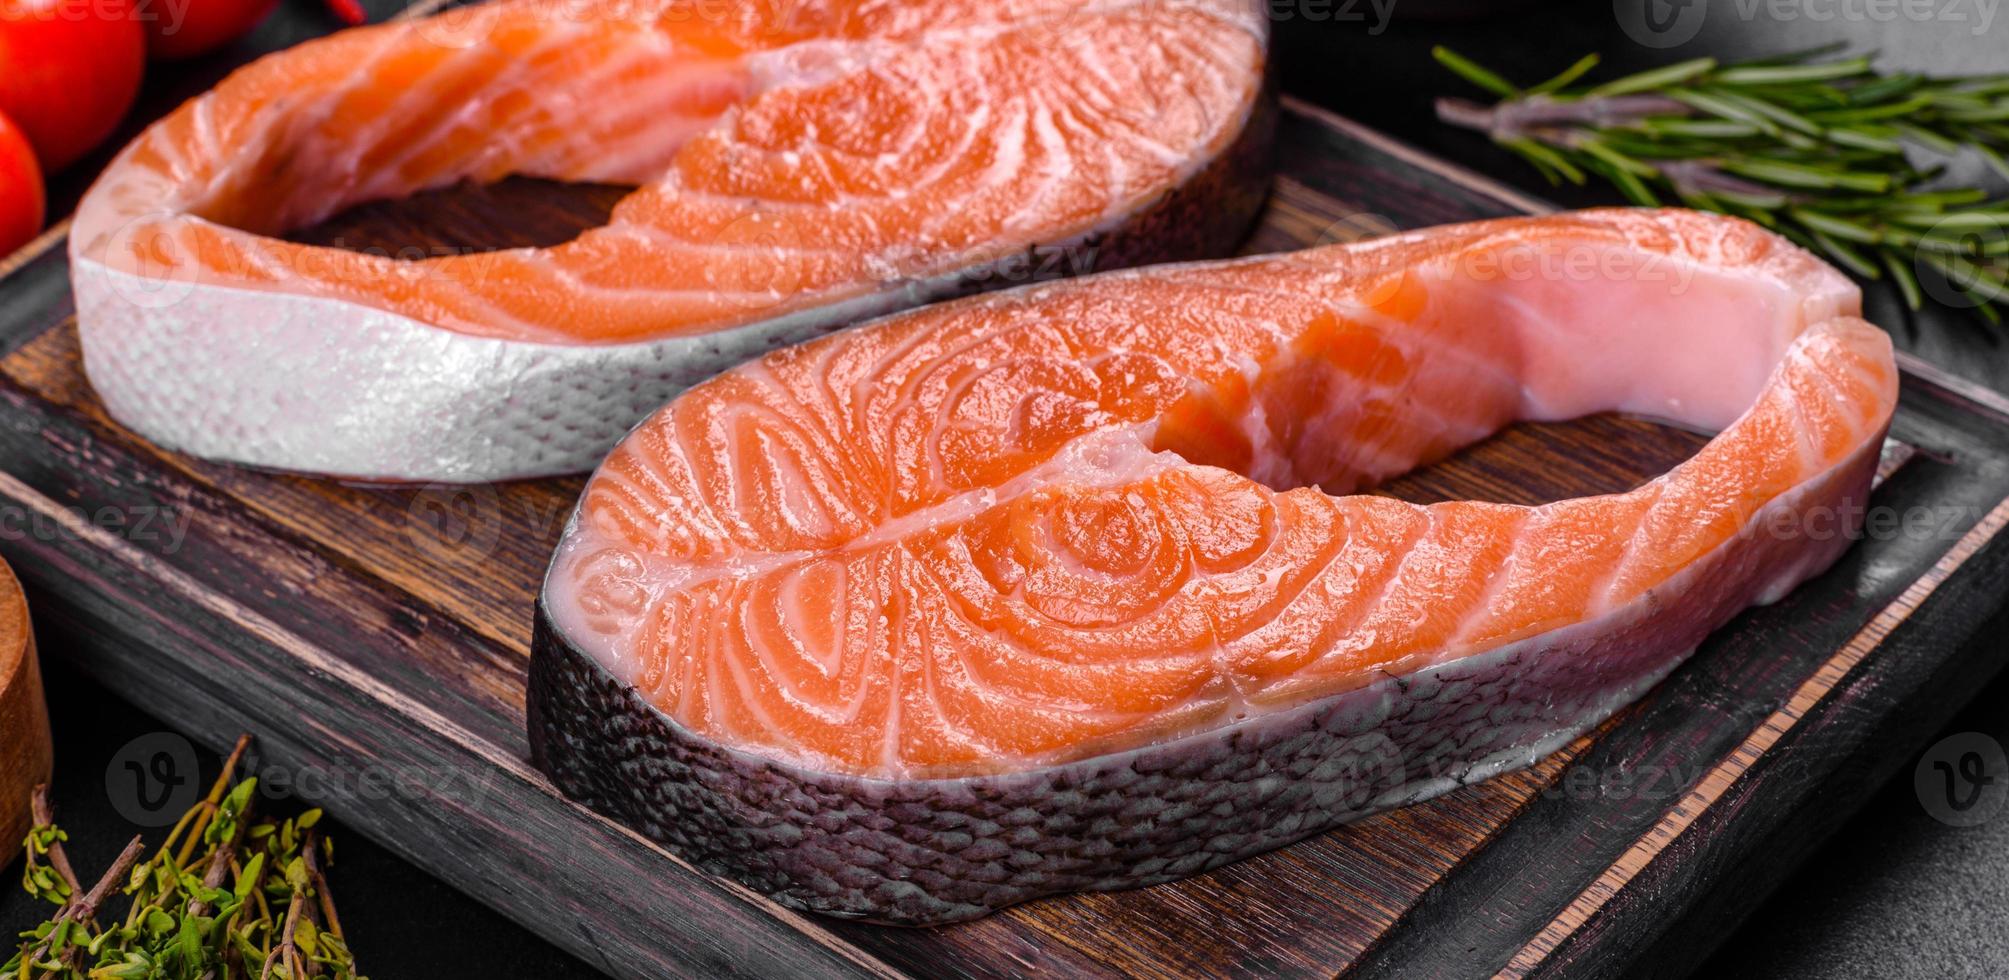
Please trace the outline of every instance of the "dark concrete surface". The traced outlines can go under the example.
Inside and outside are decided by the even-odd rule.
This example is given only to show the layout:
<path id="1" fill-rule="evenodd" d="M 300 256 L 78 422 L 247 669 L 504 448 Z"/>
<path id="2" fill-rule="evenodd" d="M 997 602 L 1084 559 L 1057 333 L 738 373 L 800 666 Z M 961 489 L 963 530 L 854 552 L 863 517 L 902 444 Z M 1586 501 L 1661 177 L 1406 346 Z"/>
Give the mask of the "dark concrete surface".
<path id="1" fill-rule="evenodd" d="M 2009 72 L 2009 13 L 1995 0 L 1696 0 L 1681 8 L 1661 0 L 1275 0 L 1277 61 L 1284 88 L 1445 156 L 1568 204 L 1617 203 L 1614 194 L 1549 189 L 1520 162 L 1473 135 L 1435 124 L 1429 105 L 1438 95 L 1474 93 L 1429 60 L 1430 45 L 1444 42 L 1524 83 L 1548 76 L 1588 51 L 1600 51 L 1616 72 L 1704 54 L 1733 57 L 1792 50 L 1839 39 L 1880 50 L 1887 65 L 1947 72 Z M 2009 811 L 1971 827 L 1953 827 L 1929 815 L 1910 779 L 1900 776 L 1722 947 L 1701 976 L 1799 978 L 2001 977 L 2009 974 Z M 593 976 L 591 969 L 337 824 L 329 829 L 338 842 L 333 886 L 353 947 L 375 980 L 493 977 L 555 979 Z M 133 792 L 115 761 L 137 737 L 148 749 L 175 738 L 166 725 L 61 668 L 61 650 L 44 648 L 57 741 L 56 802 L 82 874 L 101 867 L 137 828 L 118 811 Z M 1872 294 L 1871 317 L 1889 327 L 1903 345 L 1971 378 L 2009 390 L 2009 344 L 1967 315 L 1938 311 L 1908 318 L 1886 297 Z M 1998 681 L 1978 694 L 1949 732 L 1978 731 L 2009 742 L 2009 681 Z M 304 0 L 289 0 L 251 43 L 270 47 L 325 28 L 324 15 Z M 18 866 L 10 862 L 0 873 L 0 932 L 27 928 L 41 913 L 12 882 Z M 176 89 L 197 89 L 221 70 L 220 60 L 185 67 Z M 1670 33 L 1641 29 L 1645 2 L 1656 3 Z M 216 757 L 197 750 L 203 780 L 214 776 Z M 81 177 L 59 181 L 58 195 L 81 189 Z M 369 0 L 373 12 L 397 6 L 393 0 Z"/>
<path id="2" fill-rule="evenodd" d="M 1793 877 L 1698 972 L 1698 976 L 1734 980 L 1881 980 L 1957 978 L 1988 980 L 2009 976 L 2009 813 L 1996 802 L 1975 826 L 1954 826 L 1930 815 L 1913 781 L 1916 759 Z M 1941 738 L 1978 734 L 2009 745 L 2009 683 L 1999 680 L 1981 692 Z M 1938 791 L 1930 764 L 1946 753 L 1926 751 L 1928 793 Z"/>

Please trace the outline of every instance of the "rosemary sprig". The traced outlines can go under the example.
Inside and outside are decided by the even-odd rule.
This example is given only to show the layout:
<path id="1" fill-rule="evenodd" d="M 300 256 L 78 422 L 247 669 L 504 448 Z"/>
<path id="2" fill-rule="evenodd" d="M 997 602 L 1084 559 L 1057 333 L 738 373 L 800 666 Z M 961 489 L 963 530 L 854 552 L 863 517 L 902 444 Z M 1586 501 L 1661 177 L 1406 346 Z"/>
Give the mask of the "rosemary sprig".
<path id="1" fill-rule="evenodd" d="M 82 893 L 63 848 L 68 836 L 55 824 L 44 791 L 38 788 L 23 880 L 26 890 L 60 907 L 52 919 L 23 934 L 19 952 L 0 969 L 0 980 L 294 980 L 311 976 L 333 980 L 362 980 L 346 945 L 323 870 L 332 857 L 331 843 L 317 834 L 318 809 L 287 820 L 252 817 L 257 779 L 232 782 L 249 740 L 241 737 L 207 796 L 179 820 L 151 859 L 139 861 L 145 850 L 137 837 L 94 887 Z M 105 901 L 121 890 L 131 900 L 124 918 L 102 926 L 98 920 Z"/>
<path id="2" fill-rule="evenodd" d="M 1774 230 L 1867 280 L 1890 278 L 1913 310 L 1929 295 L 1946 304 L 1971 307 L 1996 324 L 2009 304 L 2009 199 L 1975 188 L 1934 189 L 1944 165 L 1916 165 L 1908 151 L 1917 148 L 1943 155 L 1970 150 L 2009 179 L 2009 75 L 1934 78 L 1915 73 L 1879 73 L 1868 56 L 1837 57 L 1833 47 L 1726 65 L 1707 58 L 1690 60 L 1592 85 L 1578 84 L 1599 62 L 1590 54 L 1551 79 L 1525 89 L 1441 46 L 1433 54 L 1449 70 L 1501 99 L 1490 107 L 1459 99 L 1439 99 L 1436 114 L 1445 122 L 1480 131 L 1525 160 L 1552 183 L 1585 184 L 1594 174 L 1634 203 L 1651 207 L 1670 202 L 1746 218 Z"/>

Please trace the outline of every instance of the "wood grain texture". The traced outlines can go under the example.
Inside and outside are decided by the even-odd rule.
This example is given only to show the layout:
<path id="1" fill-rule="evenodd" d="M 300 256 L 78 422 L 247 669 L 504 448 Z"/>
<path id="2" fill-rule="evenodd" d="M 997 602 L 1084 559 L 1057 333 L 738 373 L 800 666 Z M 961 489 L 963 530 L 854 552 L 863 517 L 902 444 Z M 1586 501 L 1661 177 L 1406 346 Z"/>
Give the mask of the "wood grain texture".
<path id="1" fill-rule="evenodd" d="M 25 598 L 12 570 L 0 560 L 0 847 L 15 849 L 31 825 L 30 805 L 33 788 L 49 780 L 52 763 L 50 730 L 41 685 L 36 650 Z"/>
<path id="2" fill-rule="evenodd" d="M 1874 786 L 1799 775 L 1861 765 L 1842 756 L 1865 752 L 1883 763 L 1910 750 L 1901 737 L 1866 748 L 1847 723 L 1827 716 L 1891 719 L 1982 670 L 1973 612 L 2009 592 L 1989 515 L 2009 491 L 2009 448 L 1996 408 L 1949 386 L 1909 375 L 1894 432 L 1911 451 L 1890 456 L 1879 505 L 1946 510 L 1943 528 L 1866 539 L 1830 574 L 1717 634 L 1695 660 L 1633 708 L 1541 764 L 1171 886 L 1035 902 L 961 927 L 903 930 L 804 917 L 695 871 L 655 846 L 561 798 L 524 762 L 523 692 L 532 600 L 579 479 L 473 486 L 360 486 L 208 463 L 157 450 L 108 420 L 81 374 L 59 252 L 47 253 L 0 286 L 0 412 L 0 501 L 57 529 L 0 542 L 19 561 L 67 655 L 113 688 L 170 712 L 218 746 L 247 726 L 259 734 L 270 767 L 325 775 L 317 799 L 380 841 L 616 975 L 1278 975 L 1468 975 L 1501 969 L 1603 880 L 1609 885 L 1536 961 L 1531 972 L 1584 973 L 1636 965 L 1694 908 L 1730 908 L 1788 870 L 1788 861 L 1749 860 L 1804 814 L 1837 815 Z M 1282 119 L 1279 181 L 1247 252 L 1287 249 L 1540 206 L 1297 105 Z M 1378 491 L 1418 501 L 1473 498 L 1530 503 L 1633 487 L 1691 454 L 1699 435 L 1608 415 L 1559 425 L 1521 426 Z M 516 180 L 350 211 L 297 237 L 394 254 L 560 241 L 600 218 L 619 191 Z M 1750 764 L 1719 769 L 1813 677 L 1828 681 Z M 1696 815 L 1622 882 L 1607 875 L 1678 806 Z M 1899 622 L 1847 664 L 1834 659 L 1873 622 Z M 409 776 L 395 793 L 368 792 L 368 778 Z M 1745 876 L 1730 897 L 1713 887 L 1732 867 Z M 1926 652 L 1885 656 L 1920 630 Z M 1911 588 L 1943 566 L 1936 588 Z"/>
<path id="3" fill-rule="evenodd" d="M 1994 507 L 1922 576 L 1910 583 L 1898 600 L 1890 604 L 1798 685 L 1789 697 L 1728 754 L 1706 770 L 1650 830 L 1635 841 L 1587 887 L 1509 960 L 1499 976 L 1518 979 L 1542 972 L 1563 947 L 1585 931 L 1593 921 L 1718 805 L 1738 782 L 1751 773 L 1754 765 L 1774 755 L 1783 741 L 1812 710 L 1831 697 L 1848 676 L 1887 641 L 1891 633 L 1981 548 L 1987 546 L 2009 523 L 2009 500 Z"/>

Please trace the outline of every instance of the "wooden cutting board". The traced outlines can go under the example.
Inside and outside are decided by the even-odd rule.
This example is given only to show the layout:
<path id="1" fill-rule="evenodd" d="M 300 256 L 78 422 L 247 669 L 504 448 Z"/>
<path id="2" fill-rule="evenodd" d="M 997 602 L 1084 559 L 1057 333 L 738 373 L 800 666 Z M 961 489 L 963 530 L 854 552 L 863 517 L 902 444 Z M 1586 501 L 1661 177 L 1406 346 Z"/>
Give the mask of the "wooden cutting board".
<path id="1" fill-rule="evenodd" d="M 31 824 L 31 793 L 36 786 L 48 782 L 52 767 L 51 739 L 26 601 L 13 571 L 0 560 L 0 855 L 16 851 Z"/>
<path id="2" fill-rule="evenodd" d="M 356 828 L 615 975 L 1075 975 L 1456 976 L 1678 971 L 1698 959 L 1999 666 L 1976 643 L 2009 587 L 2009 552 L 1998 536 L 2009 516 L 2009 403 L 1910 362 L 1876 505 L 1898 523 L 1861 541 L 1835 569 L 1773 606 L 1744 614 L 1638 705 L 1542 764 L 1180 883 L 1138 891 L 1047 899 L 953 928 L 904 930 L 803 916 L 694 870 L 641 838 L 560 798 L 526 762 L 523 691 L 533 594 L 580 480 L 469 487 L 367 487 L 206 463 L 155 449 L 107 419 L 81 374 L 62 254 L 27 256 L 0 291 L 0 506 L 47 520 L 50 532 L 0 538 L 0 551 L 18 561 L 65 656 L 122 694 L 170 715 L 218 748 L 244 728 L 258 733 L 267 771 L 282 770 Z M 1539 203 L 1301 104 L 1286 104 L 1274 198 L 1247 251 L 1271 251 L 1543 207 Z M 1562 425 L 1523 426 L 1384 489 L 1415 501 L 1467 497 L 1526 502 L 1632 487 L 1692 453 L 1699 437 L 1634 420 L 1600 417 Z M 390 250 L 560 240 L 604 212 L 614 193 L 519 182 L 352 212 L 307 236 Z"/>

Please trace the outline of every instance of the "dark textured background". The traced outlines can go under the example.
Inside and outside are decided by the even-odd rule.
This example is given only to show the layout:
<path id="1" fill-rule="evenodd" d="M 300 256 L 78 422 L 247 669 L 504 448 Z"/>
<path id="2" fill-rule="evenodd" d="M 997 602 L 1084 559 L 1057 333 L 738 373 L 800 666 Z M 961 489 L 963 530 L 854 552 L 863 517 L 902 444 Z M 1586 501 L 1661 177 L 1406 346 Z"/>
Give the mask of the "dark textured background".
<path id="1" fill-rule="evenodd" d="M 1429 46 L 1445 43 L 1524 84 L 1544 78 L 1591 50 L 1606 56 L 1606 71 L 1619 72 L 1705 54 L 1731 58 L 1797 49 L 1836 40 L 1880 52 L 1884 66 L 1951 72 L 2009 72 L 2009 13 L 1980 0 L 1700 0 L 1675 9 L 1661 0 L 1578 0 L 1487 3 L 1480 0 L 1275 0 L 1276 56 L 1284 89 L 1477 169 L 1570 205 L 1617 202 L 1608 192 L 1548 188 L 1518 160 L 1473 135 L 1436 124 L 1430 106 L 1437 96 L 1475 94 L 1430 61 Z M 1973 828 L 1946 827 L 1925 813 L 1908 779 L 1899 777 L 1726 943 L 1702 974 L 1741 977 L 1997 977 L 2009 972 L 2009 813 Z M 486 977 L 563 978 L 596 975 L 577 961 L 332 822 L 338 845 L 333 887 L 352 944 L 375 979 Z M 44 649 L 58 760 L 55 800 L 82 874 L 91 875 L 138 829 L 117 812 L 138 791 L 114 758 L 137 737 L 156 747 L 171 727 L 63 669 L 61 649 Z M 2009 355 L 2002 334 L 1963 314 L 1935 310 L 1912 318 L 1874 289 L 1870 316 L 1891 329 L 1902 345 L 1970 378 L 2009 391 Z M 197 63 L 155 73 L 141 115 L 155 113 L 208 85 L 236 60 L 328 30 L 329 18 L 308 0 L 285 0 L 278 14 L 239 48 Z M 2009 681 L 1984 688 L 1948 732 L 1979 731 L 2009 742 Z M 0 901 L 0 931 L 26 928 L 41 914 L 10 881 L 18 868 L 10 863 Z M 89 161 L 53 182 L 58 214 L 88 180 Z M 1649 1 L 1672 30 L 1658 35 L 1642 27 Z M 216 756 L 198 751 L 203 782 L 215 773 Z M 367 4 L 379 17 L 399 5 L 395 0 Z M 1977 161 L 1965 160 L 1956 173 L 1979 174 Z M 553 860 L 564 860 L 565 842 L 552 841 Z"/>

